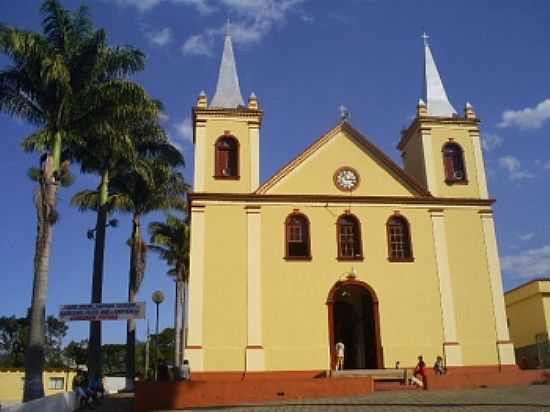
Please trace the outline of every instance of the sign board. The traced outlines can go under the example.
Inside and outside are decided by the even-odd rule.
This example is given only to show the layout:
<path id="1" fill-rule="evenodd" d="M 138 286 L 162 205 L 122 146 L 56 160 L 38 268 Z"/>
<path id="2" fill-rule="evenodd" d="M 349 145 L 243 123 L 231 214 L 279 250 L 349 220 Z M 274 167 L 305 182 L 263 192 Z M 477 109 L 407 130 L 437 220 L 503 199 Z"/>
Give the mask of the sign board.
<path id="1" fill-rule="evenodd" d="M 61 305 L 59 318 L 64 321 L 93 321 L 114 320 L 145 319 L 145 302 L 137 302 L 135 303 L 112 303 L 90 304 L 83 304 Z"/>

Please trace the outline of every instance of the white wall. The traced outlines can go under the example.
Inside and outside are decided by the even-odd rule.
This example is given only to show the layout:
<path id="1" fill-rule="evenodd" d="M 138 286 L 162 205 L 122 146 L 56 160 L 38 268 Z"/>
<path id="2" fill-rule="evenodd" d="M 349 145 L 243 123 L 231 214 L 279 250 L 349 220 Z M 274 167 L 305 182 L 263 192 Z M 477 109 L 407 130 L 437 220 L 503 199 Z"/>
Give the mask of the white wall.
<path id="1" fill-rule="evenodd" d="M 2 412 L 6 411 L 7 412 L 73 412 L 77 406 L 77 398 L 75 392 L 69 392 L 50 396 L 7 408 L 6 409 L 2 408 Z"/>

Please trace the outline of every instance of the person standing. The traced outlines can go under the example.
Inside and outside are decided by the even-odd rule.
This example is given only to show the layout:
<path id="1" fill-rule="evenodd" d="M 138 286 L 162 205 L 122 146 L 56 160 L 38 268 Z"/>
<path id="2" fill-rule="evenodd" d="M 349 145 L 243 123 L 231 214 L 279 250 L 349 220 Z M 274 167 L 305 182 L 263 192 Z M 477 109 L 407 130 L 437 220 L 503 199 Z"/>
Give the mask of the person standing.
<path id="1" fill-rule="evenodd" d="M 427 389 L 426 383 L 426 370 L 425 372 L 426 365 L 423 359 L 423 355 L 419 355 L 421 356 L 418 356 L 418 362 L 414 370 L 413 375 L 413 376 L 421 381 L 423 389 Z"/>
<path id="2" fill-rule="evenodd" d="M 345 345 L 340 341 L 338 341 L 335 346 L 336 354 L 336 370 L 342 370 L 344 369 L 344 365 Z"/>

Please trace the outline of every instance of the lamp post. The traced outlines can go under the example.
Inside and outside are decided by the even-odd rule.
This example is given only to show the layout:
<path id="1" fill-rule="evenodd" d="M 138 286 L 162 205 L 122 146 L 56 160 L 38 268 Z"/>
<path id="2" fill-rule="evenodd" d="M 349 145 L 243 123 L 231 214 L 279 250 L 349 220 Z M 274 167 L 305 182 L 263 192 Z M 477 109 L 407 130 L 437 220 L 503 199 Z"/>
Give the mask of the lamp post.
<path id="1" fill-rule="evenodd" d="M 152 296 L 152 300 L 156 305 L 156 326 L 155 331 L 156 329 L 155 344 L 155 380 L 157 380 L 158 374 L 158 347 L 159 325 L 159 306 L 164 300 L 164 295 L 162 291 L 158 291 L 153 292 Z"/>

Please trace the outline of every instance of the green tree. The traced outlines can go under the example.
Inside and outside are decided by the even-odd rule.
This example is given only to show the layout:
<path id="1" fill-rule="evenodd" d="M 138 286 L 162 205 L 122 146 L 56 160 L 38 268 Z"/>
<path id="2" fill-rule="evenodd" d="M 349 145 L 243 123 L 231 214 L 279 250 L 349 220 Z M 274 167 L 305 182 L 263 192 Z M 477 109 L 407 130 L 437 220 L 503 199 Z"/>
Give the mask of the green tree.
<path id="1" fill-rule="evenodd" d="M 3 356 L 0 362 L 0 367 L 23 367 L 25 358 L 24 355 L 29 345 L 30 329 L 30 325 L 29 318 L 17 318 L 13 316 L 11 317 L 0 317 L 0 352 Z M 65 336 L 68 328 L 65 323 L 52 316 L 47 316 L 45 328 L 45 345 L 44 349 L 45 357 L 45 366 L 50 367 L 56 367 L 63 366 L 62 349 L 62 340 Z"/>
<path id="2" fill-rule="evenodd" d="M 85 364 L 87 359 L 88 341 L 85 339 L 80 341 L 71 341 L 63 350 L 63 355 L 65 359 L 69 361 L 67 366 L 72 367 Z"/>
<path id="3" fill-rule="evenodd" d="M 67 11 L 55 0 L 45 0 L 41 6 L 43 34 L 0 25 L 0 52 L 7 55 L 11 63 L 0 72 L 0 110 L 10 115 L 19 117 L 39 128 L 30 138 L 41 142 L 39 150 L 44 153 L 40 170 L 33 172 L 38 184 L 35 197 L 37 216 L 37 230 L 34 261 L 34 277 L 31 310 L 29 345 L 25 353 L 26 376 L 23 399 L 27 401 L 43 396 L 42 372 L 44 365 L 44 330 L 49 261 L 53 225 L 58 221 L 57 194 L 59 185 L 68 181 L 66 175 L 67 165 L 63 163 L 62 155 L 65 140 L 71 136 L 76 113 L 80 111 L 78 95 L 86 83 L 87 67 L 90 62 L 89 50 L 93 50 L 97 41 L 97 33 L 93 32 L 86 7 L 82 7 L 73 13 Z"/>
<path id="4" fill-rule="evenodd" d="M 174 325 L 175 333 L 174 356 L 174 365 L 179 366 L 182 364 L 184 356 L 183 349 L 186 343 L 185 339 L 187 327 L 187 320 L 185 307 L 187 304 L 187 292 L 189 272 L 189 227 L 186 221 L 173 215 L 167 215 L 165 222 L 156 221 L 149 224 L 149 233 L 151 237 L 151 242 L 150 249 L 158 253 L 162 260 L 164 260 L 170 267 L 167 273 L 174 278 L 176 287 L 175 292 L 175 314 Z"/>

